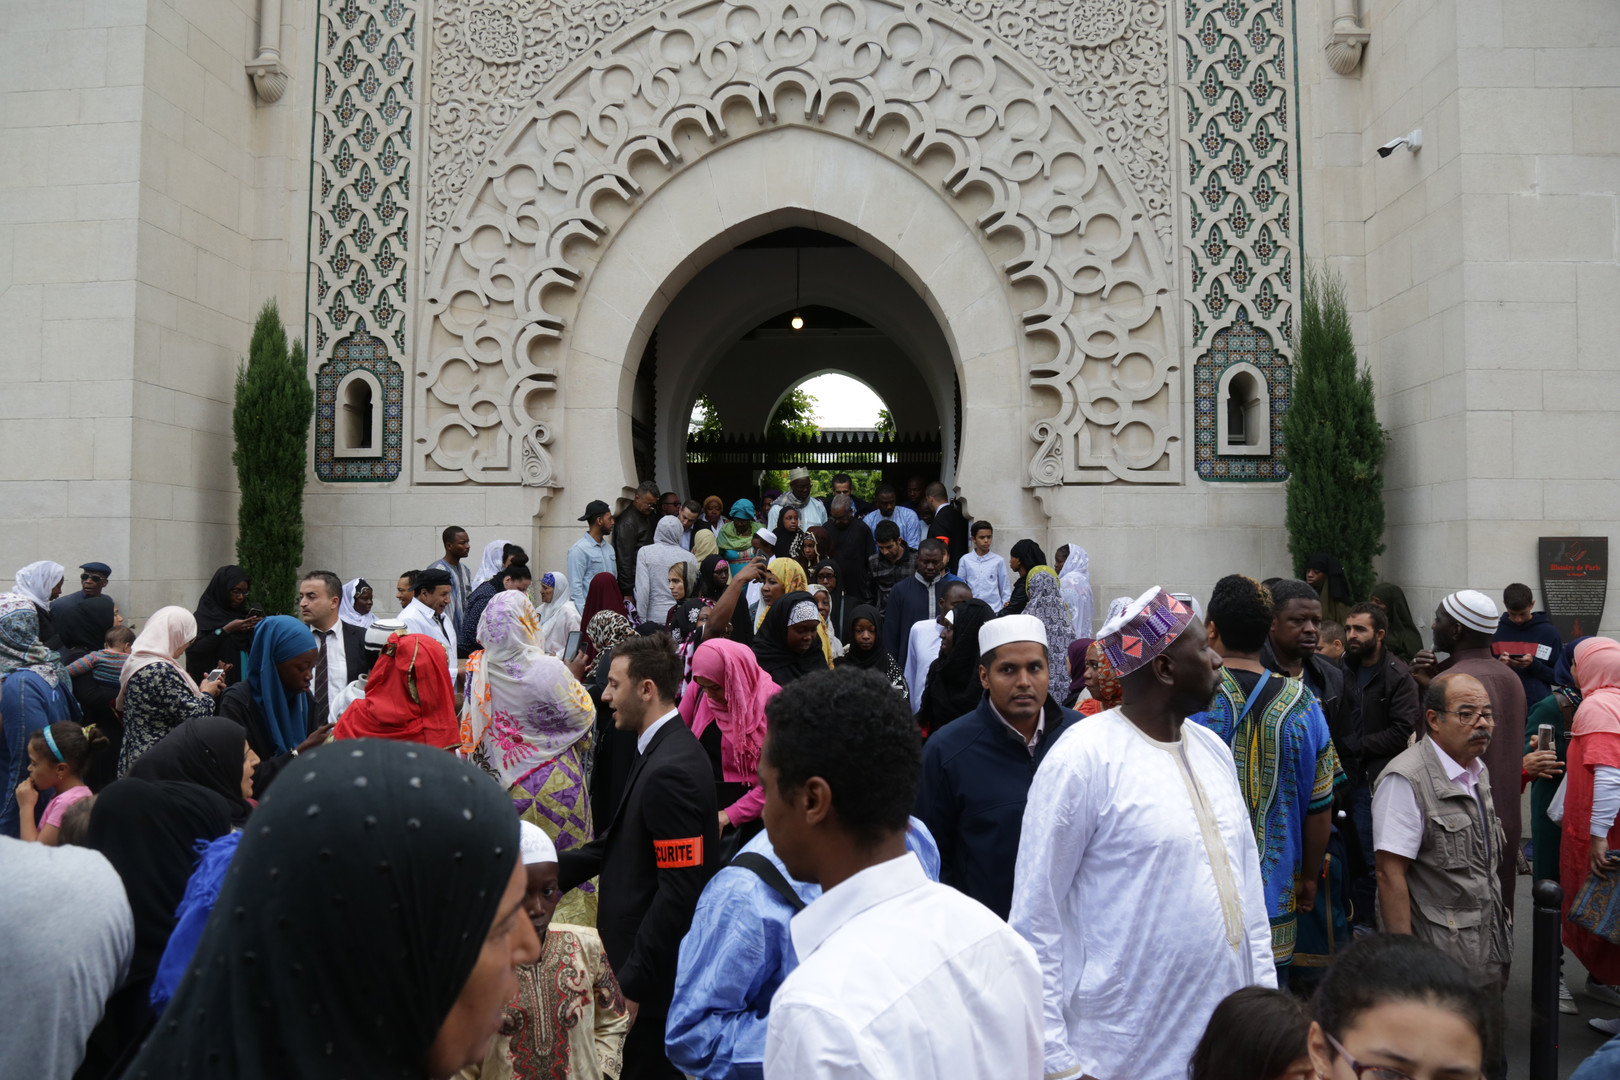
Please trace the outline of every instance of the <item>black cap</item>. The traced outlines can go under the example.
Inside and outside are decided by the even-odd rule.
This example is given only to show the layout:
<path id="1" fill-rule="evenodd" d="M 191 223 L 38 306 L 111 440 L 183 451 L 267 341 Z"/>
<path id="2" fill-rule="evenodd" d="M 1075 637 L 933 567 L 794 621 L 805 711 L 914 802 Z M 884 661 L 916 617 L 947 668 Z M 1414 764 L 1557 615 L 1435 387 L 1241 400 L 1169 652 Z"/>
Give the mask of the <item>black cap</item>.
<path id="1" fill-rule="evenodd" d="M 430 568 L 419 573 L 414 589 L 417 592 L 434 589 L 440 586 L 453 586 L 453 578 L 449 571 L 438 568 Z"/>
<path id="2" fill-rule="evenodd" d="M 93 573 L 98 573 L 109 578 L 112 570 L 107 564 L 99 562 L 88 562 L 84 564 L 81 564 L 80 568 Z"/>
<path id="3" fill-rule="evenodd" d="M 577 520 L 588 522 L 610 512 L 611 508 L 602 500 L 593 500 L 588 503 L 584 515 Z"/>

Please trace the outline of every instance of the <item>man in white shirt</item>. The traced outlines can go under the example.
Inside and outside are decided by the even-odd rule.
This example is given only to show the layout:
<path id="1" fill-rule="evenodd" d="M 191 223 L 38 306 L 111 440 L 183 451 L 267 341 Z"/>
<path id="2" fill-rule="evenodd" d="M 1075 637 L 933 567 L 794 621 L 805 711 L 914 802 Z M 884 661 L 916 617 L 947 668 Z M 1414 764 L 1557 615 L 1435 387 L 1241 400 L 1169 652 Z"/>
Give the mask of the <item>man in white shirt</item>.
<path id="1" fill-rule="evenodd" d="M 413 599 L 400 614 L 399 618 L 406 625 L 408 632 L 426 635 L 434 639 L 445 649 L 452 683 L 456 681 L 458 661 L 456 634 L 448 608 L 451 604 L 452 586 L 450 573 L 442 568 L 433 567 L 423 571 L 418 576 Z"/>
<path id="2" fill-rule="evenodd" d="M 906 849 L 907 816 L 918 790 L 920 738 L 916 724 L 883 677 L 871 672 L 840 669 L 803 678 L 767 704 L 767 733 L 759 770 L 766 796 L 763 817 L 777 855 L 793 879 L 822 885 L 822 897 L 793 918 L 789 928 L 799 965 L 782 983 L 771 1002 L 764 1063 L 765 1080 L 872 1077 L 924 1080 L 1037 1080 L 1041 1075 L 1040 975 L 1032 949 L 983 905 L 929 879 L 919 860 Z"/>
<path id="3" fill-rule="evenodd" d="M 798 509 L 800 514 L 799 530 L 806 531 L 813 526 L 826 524 L 828 511 L 826 505 L 811 496 L 812 481 L 808 469 L 799 466 L 789 472 L 789 490 L 774 502 L 768 514 L 767 527 L 776 531 L 782 510 L 789 508 Z"/>
<path id="4" fill-rule="evenodd" d="M 941 612 L 938 618 L 915 621 L 910 630 L 903 674 L 906 680 L 913 713 L 919 710 L 930 667 L 941 651 L 945 621 L 949 619 L 955 605 L 973 597 L 972 589 L 966 582 L 953 581 L 946 588 L 940 599 Z"/>
<path id="5" fill-rule="evenodd" d="M 370 666 L 364 650 L 365 632 L 363 628 L 340 620 L 342 581 L 329 571 L 311 571 L 298 582 L 299 616 L 315 635 L 319 651 L 310 687 L 313 704 L 311 728 L 337 720 L 345 688 Z"/>
<path id="6" fill-rule="evenodd" d="M 1255 837 L 1231 752 L 1216 734 L 1184 719 L 1208 707 L 1222 664 L 1187 605 L 1154 587 L 1102 627 L 1102 650 L 1122 678 L 1125 704 L 1075 724 L 1052 746 L 1030 787 L 1022 825 L 1009 921 L 1037 950 L 1044 980 L 1045 1075 L 1055 1080 L 1088 1074 L 1108 1080 L 1185 1080 L 1188 1061 L 1218 1002 L 1242 986 L 1276 986 L 1271 934 Z"/>

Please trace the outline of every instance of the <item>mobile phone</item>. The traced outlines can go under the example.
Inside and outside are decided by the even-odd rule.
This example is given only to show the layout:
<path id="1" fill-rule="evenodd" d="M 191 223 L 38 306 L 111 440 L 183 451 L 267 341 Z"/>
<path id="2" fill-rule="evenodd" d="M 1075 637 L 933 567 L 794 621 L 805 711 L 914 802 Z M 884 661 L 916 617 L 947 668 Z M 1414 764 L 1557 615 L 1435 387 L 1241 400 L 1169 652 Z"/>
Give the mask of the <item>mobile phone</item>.
<path id="1" fill-rule="evenodd" d="M 223 679 L 226 670 L 222 668 L 215 668 L 207 674 L 204 681 L 220 679 Z"/>
<path id="2" fill-rule="evenodd" d="M 248 610 L 248 615 L 251 617 L 265 617 L 265 609 L 260 605 L 253 605 Z"/>
<path id="3" fill-rule="evenodd" d="M 581 630 L 574 630 L 569 633 L 564 652 L 564 657 L 565 661 L 571 661 L 578 654 L 581 637 Z"/>
<path id="4" fill-rule="evenodd" d="M 1537 750 L 1556 750 L 1557 748 L 1554 725 L 1542 723 L 1538 728 L 1538 735 Z"/>

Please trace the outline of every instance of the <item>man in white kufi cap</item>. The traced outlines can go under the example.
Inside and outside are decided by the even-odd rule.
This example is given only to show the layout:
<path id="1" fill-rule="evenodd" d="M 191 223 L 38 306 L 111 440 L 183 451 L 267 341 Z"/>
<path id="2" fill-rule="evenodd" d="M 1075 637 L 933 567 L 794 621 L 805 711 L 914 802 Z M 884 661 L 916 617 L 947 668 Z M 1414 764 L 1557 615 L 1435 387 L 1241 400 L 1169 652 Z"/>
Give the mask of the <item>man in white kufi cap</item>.
<path id="1" fill-rule="evenodd" d="M 1244 985 L 1276 986 L 1270 927 L 1255 837 L 1230 751 L 1216 734 L 1184 719 L 1208 707 L 1221 665 L 1188 604 L 1155 587 L 1114 615 L 1099 631 L 1099 644 L 1123 683 L 1124 704 L 1080 721 L 1054 745 L 1034 777 L 1024 815 L 1009 923 L 1033 945 L 1042 967 L 1046 1076 L 1184 1080 L 1189 1059 L 1218 1002 Z"/>
<path id="2" fill-rule="evenodd" d="M 1501 617 L 1496 604 L 1487 594 L 1476 590 L 1462 590 L 1446 596 L 1437 607 L 1432 625 L 1434 649 L 1421 650 L 1410 667 L 1421 691 L 1426 692 L 1431 682 L 1442 673 L 1459 672 L 1472 676 L 1485 686 L 1494 715 L 1494 730 L 1488 747 L 1480 757 L 1489 771 L 1495 812 L 1506 836 L 1504 851 L 1518 852 L 1522 828 L 1519 786 L 1512 780 L 1521 773 L 1528 706 L 1523 686 L 1516 672 L 1492 653 L 1492 642 Z M 1497 868 L 1509 921 L 1514 910 L 1517 858 L 1503 858 Z M 1439 663 L 1436 653 L 1448 653 L 1446 661 Z"/>
<path id="3" fill-rule="evenodd" d="M 791 507 L 800 510 L 800 530 L 807 531 L 811 526 L 827 524 L 827 505 L 811 496 L 812 479 L 807 468 L 798 467 L 791 470 L 788 475 L 788 491 L 782 494 L 772 505 L 767 523 L 770 529 L 776 529 L 783 509 Z"/>
<path id="4" fill-rule="evenodd" d="M 1048 694 L 1050 663 L 1067 661 L 1049 656 L 1047 638 L 1041 619 L 1019 613 L 990 620 L 979 629 L 979 681 L 985 691 L 976 709 L 936 730 L 925 744 L 916 813 L 928 826 L 940 848 L 941 880 L 983 903 L 1003 919 L 1008 915 L 1026 800 L 1038 767 L 1065 732 L 1081 720 L 1079 714 L 1064 708 Z"/>

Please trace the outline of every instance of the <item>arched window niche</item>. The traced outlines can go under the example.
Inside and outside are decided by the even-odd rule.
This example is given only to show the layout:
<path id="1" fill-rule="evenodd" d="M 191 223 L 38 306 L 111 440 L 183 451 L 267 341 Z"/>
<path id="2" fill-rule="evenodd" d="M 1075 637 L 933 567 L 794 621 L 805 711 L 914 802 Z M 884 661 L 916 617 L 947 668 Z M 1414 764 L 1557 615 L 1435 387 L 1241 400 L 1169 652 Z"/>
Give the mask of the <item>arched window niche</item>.
<path id="1" fill-rule="evenodd" d="M 384 415 L 384 395 L 382 386 L 374 374 L 366 370 L 356 370 L 348 373 L 339 383 L 336 395 L 338 411 L 333 452 L 336 457 L 374 457 L 380 455 Z"/>
<path id="2" fill-rule="evenodd" d="M 1253 364 L 1239 361 L 1222 373 L 1217 389 L 1216 406 L 1217 432 L 1217 454 L 1224 456 L 1270 456 L 1272 447 L 1270 391 L 1265 374 Z"/>

